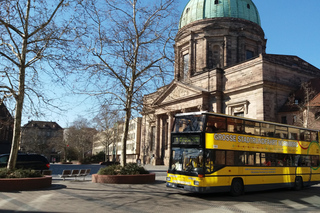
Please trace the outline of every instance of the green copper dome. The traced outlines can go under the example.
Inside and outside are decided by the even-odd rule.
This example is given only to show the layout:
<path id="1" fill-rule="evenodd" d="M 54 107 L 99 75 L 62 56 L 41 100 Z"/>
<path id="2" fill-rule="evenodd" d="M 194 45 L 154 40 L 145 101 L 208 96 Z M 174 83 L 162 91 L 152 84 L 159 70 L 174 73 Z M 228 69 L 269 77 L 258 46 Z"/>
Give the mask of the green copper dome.
<path id="1" fill-rule="evenodd" d="M 257 9 L 252 0 L 190 0 L 186 6 L 182 14 L 180 21 L 179 28 L 181 28 L 186 25 L 195 21 L 205 19 L 211 18 L 226 17 L 239 18 L 251 21 L 261 26 L 260 18 L 259 13 Z"/>

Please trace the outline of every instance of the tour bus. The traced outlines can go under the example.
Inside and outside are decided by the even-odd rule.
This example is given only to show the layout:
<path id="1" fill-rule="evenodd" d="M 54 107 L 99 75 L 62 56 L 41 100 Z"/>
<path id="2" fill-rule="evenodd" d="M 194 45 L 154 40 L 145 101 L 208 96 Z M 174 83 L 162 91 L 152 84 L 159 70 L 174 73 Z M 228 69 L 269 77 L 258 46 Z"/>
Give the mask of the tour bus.
<path id="1" fill-rule="evenodd" d="M 167 187 L 185 190 L 200 193 L 223 192 L 230 192 L 234 197 L 249 191 L 264 190 L 288 187 L 298 190 L 320 182 L 319 155 L 319 131 L 294 126 L 227 115 L 207 112 L 195 112 L 193 113 L 183 113 L 175 115 L 173 130 L 171 134 L 171 148 L 170 163 L 166 180 Z"/>

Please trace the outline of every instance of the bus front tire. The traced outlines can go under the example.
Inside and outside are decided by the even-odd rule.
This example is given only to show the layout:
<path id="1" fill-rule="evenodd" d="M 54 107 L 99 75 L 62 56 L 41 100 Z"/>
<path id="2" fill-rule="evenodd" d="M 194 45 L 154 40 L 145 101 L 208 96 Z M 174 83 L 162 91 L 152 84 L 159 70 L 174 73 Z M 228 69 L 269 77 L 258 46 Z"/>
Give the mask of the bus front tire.
<path id="1" fill-rule="evenodd" d="M 244 187 L 242 179 L 234 179 L 232 182 L 230 193 L 231 195 L 235 197 L 235 196 L 239 196 L 243 194 L 244 192 Z"/>
<path id="2" fill-rule="evenodd" d="M 303 187 L 303 181 L 301 177 L 296 177 L 295 180 L 294 186 L 294 190 L 297 191 L 301 190 Z"/>

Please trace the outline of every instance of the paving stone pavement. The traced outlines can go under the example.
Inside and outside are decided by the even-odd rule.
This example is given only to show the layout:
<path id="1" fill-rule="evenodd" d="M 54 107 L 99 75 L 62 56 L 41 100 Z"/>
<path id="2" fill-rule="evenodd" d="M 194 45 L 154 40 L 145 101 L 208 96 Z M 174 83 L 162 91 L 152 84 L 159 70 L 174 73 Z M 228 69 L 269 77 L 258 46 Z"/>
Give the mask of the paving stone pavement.
<path id="1" fill-rule="evenodd" d="M 202 213 L 215 212 L 219 213 L 240 212 L 272 212 L 276 211 L 287 212 L 320 212 L 320 185 L 298 192 L 299 193 L 286 190 L 274 191 L 263 193 L 254 193 L 235 198 L 225 194 L 203 195 L 198 195 L 165 187 L 166 167 L 147 168 L 156 173 L 156 182 L 153 184 L 120 184 L 122 185 L 92 183 L 90 179 L 83 180 L 75 180 L 71 178 L 64 181 L 54 176 L 52 187 L 49 189 L 30 191 L 8 192 L 0 192 L 0 213 L 5 212 L 111 212 L 170 212 L 197 212 Z"/>

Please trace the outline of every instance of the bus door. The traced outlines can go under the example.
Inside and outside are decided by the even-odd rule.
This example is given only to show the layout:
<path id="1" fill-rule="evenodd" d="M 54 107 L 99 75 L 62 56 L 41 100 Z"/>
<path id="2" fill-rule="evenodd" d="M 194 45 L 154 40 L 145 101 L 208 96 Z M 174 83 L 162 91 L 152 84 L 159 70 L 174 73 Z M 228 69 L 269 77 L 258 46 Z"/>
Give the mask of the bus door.
<path id="1" fill-rule="evenodd" d="M 311 160 L 310 156 L 306 156 L 296 155 L 295 158 L 295 182 L 296 180 L 296 183 L 298 178 L 303 176 L 304 178 L 300 181 L 304 181 L 307 185 L 310 185 L 311 181 L 312 175 L 313 168 L 312 170 Z"/>

